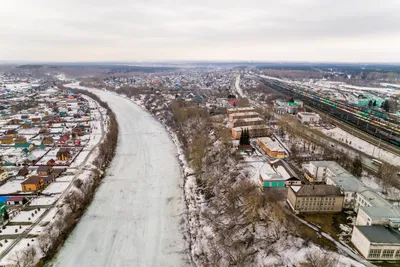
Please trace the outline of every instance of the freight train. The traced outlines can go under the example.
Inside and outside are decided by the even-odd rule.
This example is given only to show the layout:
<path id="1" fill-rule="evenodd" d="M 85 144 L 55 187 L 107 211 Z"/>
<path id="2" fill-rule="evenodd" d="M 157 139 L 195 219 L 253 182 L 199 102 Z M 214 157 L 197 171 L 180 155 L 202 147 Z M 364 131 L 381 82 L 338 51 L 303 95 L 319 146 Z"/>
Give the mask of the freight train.
<path id="1" fill-rule="evenodd" d="M 331 99 L 315 92 L 305 90 L 298 87 L 293 87 L 277 81 L 263 80 L 263 82 L 271 88 L 282 93 L 294 96 L 294 97 L 302 100 L 306 104 L 324 112 L 351 125 L 380 139 L 390 143 L 400 148 L 400 120 L 395 116 L 382 112 L 376 110 L 366 109 L 350 104 Z"/>

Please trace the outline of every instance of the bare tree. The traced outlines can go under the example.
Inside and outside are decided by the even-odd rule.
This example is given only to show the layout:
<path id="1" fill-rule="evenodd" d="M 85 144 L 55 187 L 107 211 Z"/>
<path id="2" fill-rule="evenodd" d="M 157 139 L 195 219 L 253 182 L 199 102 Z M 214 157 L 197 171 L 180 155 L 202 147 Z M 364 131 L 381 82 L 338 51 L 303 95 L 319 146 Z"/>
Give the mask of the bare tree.
<path id="1" fill-rule="evenodd" d="M 378 173 L 378 177 L 382 180 L 383 190 L 385 193 L 391 186 L 395 185 L 394 184 L 397 180 L 397 174 L 399 171 L 398 167 L 395 166 L 387 163 L 385 163 L 381 166 L 380 167 Z"/>
<path id="2" fill-rule="evenodd" d="M 305 262 L 300 265 L 303 267 L 334 267 L 337 265 L 338 261 L 336 257 L 323 253 L 317 252 L 308 252 L 306 255 L 306 262 Z"/>

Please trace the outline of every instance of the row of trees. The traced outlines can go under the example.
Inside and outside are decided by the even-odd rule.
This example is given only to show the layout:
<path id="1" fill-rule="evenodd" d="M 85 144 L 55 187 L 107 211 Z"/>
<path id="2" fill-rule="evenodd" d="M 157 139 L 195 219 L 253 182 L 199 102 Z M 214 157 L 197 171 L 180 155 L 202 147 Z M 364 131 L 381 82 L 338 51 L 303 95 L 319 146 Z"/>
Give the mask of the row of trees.
<path id="1" fill-rule="evenodd" d="M 250 145 L 250 133 L 248 128 L 245 128 L 244 130 L 243 128 L 240 136 L 239 145 Z"/>

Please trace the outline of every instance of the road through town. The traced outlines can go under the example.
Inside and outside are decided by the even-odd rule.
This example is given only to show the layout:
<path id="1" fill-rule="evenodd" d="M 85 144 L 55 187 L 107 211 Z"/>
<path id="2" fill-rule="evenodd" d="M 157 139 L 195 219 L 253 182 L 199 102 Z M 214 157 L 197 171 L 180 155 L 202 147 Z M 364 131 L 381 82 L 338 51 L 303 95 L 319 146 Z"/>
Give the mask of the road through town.
<path id="1" fill-rule="evenodd" d="M 176 158 L 176 149 L 163 126 L 149 114 L 129 100 L 115 94 L 98 90 L 92 90 L 108 103 L 117 116 L 119 127 L 119 139 L 115 157 L 111 164 L 103 181 L 97 192 L 93 201 L 60 251 L 49 265 L 54 267 L 85 266 L 152 266 L 156 267 L 163 266 L 168 267 L 189 266 L 187 251 L 187 245 L 183 238 L 181 221 L 184 216 L 184 209 L 181 174 L 179 164 Z"/>

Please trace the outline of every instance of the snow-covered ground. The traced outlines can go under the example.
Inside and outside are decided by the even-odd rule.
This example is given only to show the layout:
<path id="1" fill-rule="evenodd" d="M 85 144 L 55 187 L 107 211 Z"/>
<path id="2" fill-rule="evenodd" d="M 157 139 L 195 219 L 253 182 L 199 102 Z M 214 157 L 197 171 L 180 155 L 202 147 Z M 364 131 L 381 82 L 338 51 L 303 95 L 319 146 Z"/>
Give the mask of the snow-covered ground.
<path id="1" fill-rule="evenodd" d="M 53 182 L 41 193 L 46 194 L 52 194 L 61 193 L 65 191 L 69 185 L 71 183 L 67 182 Z"/>
<path id="2" fill-rule="evenodd" d="M 40 211 L 35 210 L 27 211 L 23 211 L 19 212 L 19 214 L 12 219 L 11 218 L 11 222 L 16 223 L 33 223 L 44 213 L 46 209 L 41 208 Z"/>
<path id="3" fill-rule="evenodd" d="M 359 138 L 354 136 L 338 127 L 328 130 L 320 128 L 320 130 L 329 136 L 337 140 L 348 143 L 351 146 L 358 150 L 378 159 L 382 159 L 382 160 L 394 165 L 400 166 L 400 157 L 399 157 L 392 153 L 376 146 Z"/>
<path id="4" fill-rule="evenodd" d="M 59 253 L 53 261 L 53 266 L 188 266 L 187 246 L 180 228 L 180 221 L 184 215 L 184 206 L 182 198 L 182 179 L 179 165 L 176 157 L 176 149 L 163 126 L 147 113 L 129 100 L 108 92 L 96 91 L 102 99 L 106 100 L 117 115 L 120 133 L 115 157 L 102 184 L 98 190 L 92 203 L 87 210 Z"/>
<path id="5" fill-rule="evenodd" d="M 9 181 L 4 184 L 0 186 L 0 194 L 8 194 L 23 190 L 21 188 L 21 180 L 12 180 L 14 181 Z"/>
<path id="6" fill-rule="evenodd" d="M 53 204 L 58 198 L 54 197 L 40 197 L 33 199 L 30 204 L 32 206 L 49 205 Z"/>

